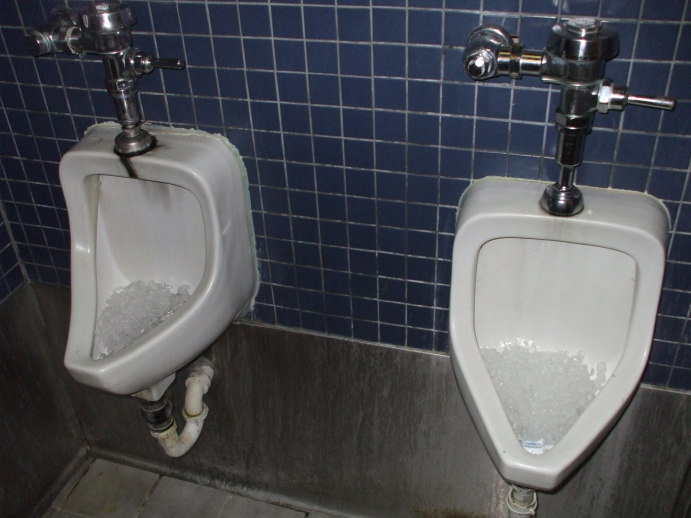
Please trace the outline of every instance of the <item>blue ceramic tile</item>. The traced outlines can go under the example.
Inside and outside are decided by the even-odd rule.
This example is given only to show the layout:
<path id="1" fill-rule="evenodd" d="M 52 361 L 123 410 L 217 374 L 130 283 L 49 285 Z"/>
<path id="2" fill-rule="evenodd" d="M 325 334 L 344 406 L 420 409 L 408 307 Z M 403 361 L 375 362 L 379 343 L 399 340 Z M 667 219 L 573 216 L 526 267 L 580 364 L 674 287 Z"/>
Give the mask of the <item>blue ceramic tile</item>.
<path id="1" fill-rule="evenodd" d="M 38 84 L 38 76 L 37 71 L 34 65 L 34 59 L 26 57 L 14 57 L 12 60 L 12 64 L 17 80 L 22 83 Z"/>
<path id="2" fill-rule="evenodd" d="M 309 136 L 305 135 L 297 135 L 285 134 L 284 137 L 285 155 L 285 159 L 289 161 L 304 162 L 309 163 L 313 162 L 312 142 Z"/>
<path id="3" fill-rule="evenodd" d="M 381 142 L 383 143 L 377 143 L 375 148 L 376 154 L 377 169 L 381 170 L 394 171 L 400 172 L 405 170 L 406 156 L 405 145 L 401 144 Z M 382 192 L 388 192 L 388 190 L 382 187 L 378 187 L 378 195 L 382 196 Z"/>
<path id="4" fill-rule="evenodd" d="M 377 275 L 377 255 L 375 251 L 359 250 L 355 250 L 351 248 L 348 253 L 350 261 L 351 272 L 366 275 Z"/>
<path id="5" fill-rule="evenodd" d="M 368 9 L 339 7 L 337 10 L 338 34 L 339 40 L 344 41 L 370 41 L 370 10 Z"/>
<path id="6" fill-rule="evenodd" d="M 343 286 L 347 286 L 347 280 L 348 262 L 347 254 L 344 252 L 344 248 L 325 246 L 321 247 L 321 255 L 324 268 L 325 291 L 340 291 Z M 337 281 L 329 280 L 336 275 Z"/>
<path id="7" fill-rule="evenodd" d="M 407 254 L 409 255 L 436 258 L 436 234 L 432 232 L 424 232 L 411 230 L 407 232 Z"/>
<path id="8" fill-rule="evenodd" d="M 436 206 L 411 203 L 409 203 L 406 207 L 407 220 L 409 228 L 414 229 L 433 231 L 436 231 L 437 211 Z"/>
<path id="9" fill-rule="evenodd" d="M 474 154 L 474 165 L 472 175 L 474 179 L 482 178 L 488 176 L 504 176 L 507 172 L 507 162 L 505 154 L 493 152 L 484 152 L 476 151 Z"/>
<path id="10" fill-rule="evenodd" d="M 352 334 L 352 321 L 350 318 L 328 317 L 326 319 L 327 332 L 343 336 L 350 337 Z"/>
<path id="11" fill-rule="evenodd" d="M 254 102 L 251 105 L 252 124 L 255 129 L 280 131 L 280 127 L 278 113 L 278 107 L 276 103 Z"/>
<path id="12" fill-rule="evenodd" d="M 341 133 L 341 113 L 338 108 L 330 107 L 313 106 L 311 109 L 312 123 L 312 130 L 315 135 L 334 136 L 339 136 Z"/>
<path id="13" fill-rule="evenodd" d="M 412 111 L 429 112 L 438 112 L 440 108 L 440 86 L 437 82 L 421 81 L 408 81 L 408 110 Z"/>
<path id="14" fill-rule="evenodd" d="M 326 332 L 326 323 L 323 314 L 308 313 L 304 311 L 301 313 L 302 321 L 302 328 L 308 330 L 319 332 Z"/>
<path id="15" fill-rule="evenodd" d="M 543 49 L 545 46 L 551 33 L 551 29 L 557 20 L 552 17 L 548 17 L 522 16 L 521 21 L 520 36 L 521 42 L 527 49 Z M 529 78 L 532 87 L 538 78 Z M 532 1 L 527 3 L 532 5 Z"/>
<path id="16" fill-rule="evenodd" d="M 319 225 L 321 234 L 321 240 L 323 245 L 327 245 L 341 247 L 348 247 L 348 238 L 346 228 L 342 223 L 333 221 L 322 220 L 321 220 Z"/>
<path id="17" fill-rule="evenodd" d="M 378 78 L 374 80 L 375 107 L 399 110 L 404 110 L 406 105 L 406 82 L 403 80 Z"/>
<path id="18" fill-rule="evenodd" d="M 406 219 L 406 205 L 399 201 L 378 200 L 377 205 L 378 225 L 388 226 L 401 228 L 405 225 Z"/>
<path id="19" fill-rule="evenodd" d="M 407 148 L 407 169 L 409 173 L 428 175 L 438 175 L 439 148 L 425 145 L 409 145 Z"/>
<path id="20" fill-rule="evenodd" d="M 647 2 L 644 6 L 642 18 L 648 20 L 680 20 L 684 11 L 685 1 L 683 0 L 668 0 L 664 2 Z"/>
<path id="21" fill-rule="evenodd" d="M 640 7 L 640 0 L 601 0 L 601 12 L 603 17 L 620 18 L 638 18 Z"/>
<path id="22" fill-rule="evenodd" d="M 202 34 L 207 35 L 209 32 L 209 26 L 205 4 L 177 3 L 182 32 L 186 35 L 191 34 Z M 142 12 L 147 11 L 144 9 L 137 9 L 137 12 Z"/>
<path id="23" fill-rule="evenodd" d="M 670 87 L 669 95 L 676 98 L 689 100 L 691 97 L 688 86 L 691 82 L 691 64 L 675 64 L 672 73 L 672 79 Z"/>
<path id="24" fill-rule="evenodd" d="M 504 151 L 506 148 L 509 129 L 507 123 L 487 120 L 478 120 L 476 123 L 475 140 L 475 144 L 478 149 Z"/>
<path id="25" fill-rule="evenodd" d="M 405 305 L 391 302 L 380 302 L 379 307 L 379 314 L 380 322 L 387 323 L 401 324 L 405 322 Z"/>
<path id="26" fill-rule="evenodd" d="M 372 139 L 373 135 L 373 129 L 372 112 L 365 110 L 347 109 L 343 108 L 343 136 L 353 138 Z"/>
<path id="27" fill-rule="evenodd" d="M 249 98 L 256 100 L 276 100 L 276 88 L 274 74 L 270 72 L 256 71 L 249 70 L 246 73 Z"/>
<path id="28" fill-rule="evenodd" d="M 553 0 L 530 0 L 532 1 L 522 3 L 522 8 L 523 12 L 535 13 L 548 14 L 556 15 L 558 8 L 558 2 L 554 2 Z"/>
<path id="29" fill-rule="evenodd" d="M 296 6 L 276 5 L 271 5 L 271 11 L 273 30 L 273 36 L 276 38 L 303 38 L 302 21 L 302 15 L 300 7 Z"/>
<path id="30" fill-rule="evenodd" d="M 238 128 L 250 128 L 249 108 L 247 102 L 245 101 L 224 100 L 222 103 L 222 109 L 224 118 L 224 122 L 226 126 Z"/>
<path id="31" fill-rule="evenodd" d="M 361 170 L 351 169 L 346 171 L 346 190 L 349 195 L 366 197 L 370 198 L 374 198 L 375 190 L 374 172 L 370 170 Z"/>
<path id="32" fill-rule="evenodd" d="M 337 45 L 332 42 L 320 42 L 306 41 L 307 55 L 307 64 L 308 68 L 311 73 L 329 73 L 336 74 L 338 71 L 338 62 Z"/>
<path id="33" fill-rule="evenodd" d="M 293 266 L 291 265 L 274 262 L 270 264 L 270 268 L 272 283 L 284 285 L 289 286 L 293 286 L 296 284 L 295 279 Z"/>
<path id="34" fill-rule="evenodd" d="M 372 108 L 372 89 L 371 85 L 372 81 L 370 78 L 348 77 L 341 77 L 341 94 L 343 106 Z"/>
<path id="35" fill-rule="evenodd" d="M 348 224 L 349 232 L 348 234 L 349 238 L 348 247 L 363 250 L 376 250 L 376 228 L 372 225 L 368 225 Z M 352 288 L 352 280 L 351 282 L 351 290 Z"/>
<path id="36" fill-rule="evenodd" d="M 444 45 L 464 47 L 469 33 L 480 24 L 480 17 L 478 13 L 454 12 L 453 11 L 445 13 L 445 36 Z"/>
<path id="37" fill-rule="evenodd" d="M 295 250 L 295 263 L 302 266 L 312 266 L 316 268 L 322 267 L 321 266 L 319 251 L 319 246 L 307 243 L 294 243 L 293 246 Z"/>
<path id="38" fill-rule="evenodd" d="M 435 260 L 426 258 L 407 257 L 407 264 L 408 280 L 427 282 L 434 282 L 434 274 L 435 270 L 434 266 Z"/>
<path id="39" fill-rule="evenodd" d="M 373 224 L 376 222 L 375 209 L 375 203 L 373 199 L 353 197 L 347 197 L 347 203 L 348 217 L 349 221 L 367 224 Z"/>
<path id="40" fill-rule="evenodd" d="M 547 91 L 535 90 L 524 90 L 516 89 L 513 92 L 512 109 L 512 116 L 513 120 L 543 122 L 546 120 L 551 123 L 553 115 L 548 106 L 549 98 Z"/>
<path id="41" fill-rule="evenodd" d="M 309 112 L 307 106 L 300 104 L 281 104 L 280 108 L 282 125 L 283 130 L 287 132 L 301 133 L 308 134 L 310 129 Z"/>
<path id="42" fill-rule="evenodd" d="M 512 123 L 510 131 L 511 131 L 509 149 L 513 153 L 538 155 L 542 152 L 544 128 L 542 126 L 530 124 Z"/>
<path id="43" fill-rule="evenodd" d="M 657 146 L 654 163 L 657 166 L 681 169 L 686 169 L 689 164 L 689 159 L 691 155 L 691 147 L 688 139 L 672 137 L 658 137 Z"/>
<path id="44" fill-rule="evenodd" d="M 398 281 L 391 278 L 386 278 L 387 273 L 392 273 L 399 270 L 396 266 L 395 270 L 387 269 L 383 270 L 378 283 L 379 298 L 384 301 L 395 302 L 405 302 L 405 289 L 406 283 L 402 281 Z M 401 267 L 403 267 L 404 258 L 401 256 L 397 256 L 384 254 L 385 257 L 400 259 L 401 261 Z M 381 309 L 381 302 L 380 304 L 380 311 Z"/>
<path id="45" fill-rule="evenodd" d="M 364 76 L 371 77 L 372 62 L 370 46 L 366 45 L 350 43 L 343 43 L 339 44 L 340 73 L 346 75 Z"/>
<path id="46" fill-rule="evenodd" d="M 312 104 L 340 105 L 339 90 L 340 92 L 338 77 L 333 76 L 309 74 L 308 78 L 310 94 L 310 100 Z"/>
<path id="47" fill-rule="evenodd" d="M 331 40 L 336 40 L 336 17 L 334 9 L 329 7 L 313 6 L 304 6 L 305 37 L 308 39 Z"/>
<path id="48" fill-rule="evenodd" d="M 408 14 L 408 43 L 413 43 L 437 45 L 441 43 L 442 25 L 442 15 L 440 11 L 433 11 L 429 10 L 421 11 L 411 10 Z"/>
<path id="49" fill-rule="evenodd" d="M 439 117 L 435 115 L 417 114 L 412 113 L 408 115 L 408 139 L 410 143 L 434 145 L 438 143 L 439 137 Z"/>
<path id="50" fill-rule="evenodd" d="M 301 216 L 311 218 L 317 218 L 317 199 L 313 192 L 291 191 L 289 193 L 291 213 L 295 216 Z M 313 224 L 316 224 L 316 221 L 308 223 L 303 221 L 304 228 L 310 228 L 311 230 Z M 303 239 L 300 241 L 308 241 L 308 239 Z M 314 235 L 316 238 L 316 231 Z"/>
<path id="51" fill-rule="evenodd" d="M 263 39 L 247 39 L 243 42 L 245 57 L 245 64 L 248 69 L 273 70 L 274 68 L 273 50 L 271 41 Z"/>
<path id="52" fill-rule="evenodd" d="M 642 23 L 639 28 L 637 45 L 636 46 L 636 58 L 641 59 L 672 60 L 676 43 L 676 25 L 664 24 Z"/>
<path id="53" fill-rule="evenodd" d="M 151 3 L 149 6 L 151 10 L 152 17 L 154 28 L 157 33 L 180 33 L 181 30 L 176 3 Z"/>
<path id="54" fill-rule="evenodd" d="M 408 74 L 410 78 L 433 79 L 439 79 L 441 76 L 441 49 L 432 47 L 408 47 Z"/>
<path id="55" fill-rule="evenodd" d="M 344 165 L 348 167 L 365 168 L 372 168 L 374 165 L 374 160 L 373 147 L 371 142 L 355 140 L 344 140 Z"/>
<path id="56" fill-rule="evenodd" d="M 339 140 L 334 138 L 320 137 L 314 137 L 315 158 L 315 162 L 319 164 L 332 165 L 343 165 L 343 151 L 342 142 Z"/>
<path id="57" fill-rule="evenodd" d="M 198 36 L 186 36 L 184 40 L 186 55 L 186 59 L 187 65 L 194 66 L 213 66 L 213 59 L 214 55 L 212 51 L 211 39 L 207 37 Z"/>
<path id="58" fill-rule="evenodd" d="M 672 368 L 668 384 L 669 388 L 683 390 L 691 390 L 691 369 Z"/>
<path id="59" fill-rule="evenodd" d="M 691 259 L 691 234 L 687 234 L 677 233 L 674 238 L 669 254 L 669 260 L 674 260 L 684 262 L 689 262 Z"/>
<path id="60" fill-rule="evenodd" d="M 378 325 L 373 322 L 364 322 L 359 320 L 353 321 L 353 337 L 359 340 L 363 340 L 373 342 L 378 342 L 379 332 Z M 373 316 L 370 312 L 369 316 L 372 318 L 376 318 L 376 312 Z"/>
<path id="61" fill-rule="evenodd" d="M 511 93 L 510 89 L 486 87 L 481 86 L 477 92 L 477 116 L 482 117 L 490 117 L 505 120 L 509 118 L 509 112 L 511 101 Z"/>
<path id="62" fill-rule="evenodd" d="M 319 292 L 307 290 L 300 290 L 299 292 L 301 308 L 305 311 L 317 313 L 324 313 L 324 295 Z M 317 275 L 317 279 L 321 278 Z"/>
<path id="63" fill-rule="evenodd" d="M 239 4 L 240 18 L 240 25 L 243 36 L 253 36 L 266 37 L 271 36 L 271 31 L 268 7 L 263 5 L 253 4 L 255 5 Z"/>
<path id="64" fill-rule="evenodd" d="M 278 89 L 281 102 L 306 103 L 308 98 L 307 93 L 307 86 L 306 77 L 302 74 L 287 73 L 277 72 Z"/>
<path id="65" fill-rule="evenodd" d="M 381 324 L 380 327 L 380 335 L 382 342 L 401 346 L 405 345 L 406 328 L 401 326 Z"/>
<path id="66" fill-rule="evenodd" d="M 596 16 L 598 14 L 599 0 L 583 0 L 576 2 L 562 2 L 562 15 Z"/>
<path id="67" fill-rule="evenodd" d="M 406 308 L 406 321 L 409 326 L 422 328 L 426 329 L 430 329 L 434 328 L 434 310 L 429 307 L 407 305 Z M 410 334 L 410 329 L 408 331 Z"/>
<path id="68" fill-rule="evenodd" d="M 620 137 L 620 145 L 617 159 L 621 162 L 632 164 L 649 164 L 652 158 L 655 138 L 652 136 L 639 134 L 623 133 Z"/>
<path id="69" fill-rule="evenodd" d="M 304 71 L 305 69 L 304 46 L 302 42 L 294 41 L 284 41 L 278 40 L 274 42 L 276 58 L 276 67 L 278 70 L 291 71 Z"/>
<path id="70" fill-rule="evenodd" d="M 240 68 L 244 68 L 245 66 L 243 51 L 240 39 L 234 38 L 214 38 L 213 41 L 215 52 L 216 65 L 219 67 Z"/>
<path id="71" fill-rule="evenodd" d="M 439 187 L 439 182 L 437 178 L 428 176 L 415 176 L 411 175 L 407 181 L 407 201 L 411 203 L 437 203 Z"/>
<path id="72" fill-rule="evenodd" d="M 240 35 L 237 8 L 236 4 L 224 3 L 222 4 L 208 4 L 209 14 L 209 18 L 211 25 L 211 30 L 214 35 Z"/>
<path id="73" fill-rule="evenodd" d="M 406 14 L 405 10 L 383 9 L 374 8 L 372 11 L 373 29 L 373 40 L 376 42 L 394 42 L 403 43 L 406 39 Z"/>

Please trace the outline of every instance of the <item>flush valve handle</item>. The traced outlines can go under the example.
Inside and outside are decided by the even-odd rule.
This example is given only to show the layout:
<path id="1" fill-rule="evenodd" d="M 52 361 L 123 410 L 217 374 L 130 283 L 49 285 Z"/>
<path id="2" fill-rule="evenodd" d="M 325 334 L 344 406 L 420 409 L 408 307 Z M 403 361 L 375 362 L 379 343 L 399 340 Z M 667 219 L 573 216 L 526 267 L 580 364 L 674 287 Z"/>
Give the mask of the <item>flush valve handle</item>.
<path id="1" fill-rule="evenodd" d="M 135 71 L 138 76 L 151 72 L 156 68 L 164 69 L 185 70 L 185 63 L 182 59 L 176 58 L 159 58 L 143 52 L 137 49 L 132 57 L 132 65 Z"/>
<path id="2" fill-rule="evenodd" d="M 676 105 L 676 99 L 664 96 L 644 96 L 629 94 L 627 86 L 614 84 L 610 78 L 604 78 L 601 82 L 598 95 L 597 109 L 599 113 L 607 113 L 611 110 L 616 111 L 622 111 L 628 105 L 632 105 L 667 110 L 673 110 Z"/>

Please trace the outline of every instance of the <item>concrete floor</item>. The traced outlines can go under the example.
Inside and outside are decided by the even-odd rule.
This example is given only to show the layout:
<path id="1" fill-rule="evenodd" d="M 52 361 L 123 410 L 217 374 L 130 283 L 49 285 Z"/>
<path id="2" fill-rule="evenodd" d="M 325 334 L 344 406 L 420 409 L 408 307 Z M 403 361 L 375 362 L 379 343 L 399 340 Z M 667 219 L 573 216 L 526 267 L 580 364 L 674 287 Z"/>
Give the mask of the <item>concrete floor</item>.
<path id="1" fill-rule="evenodd" d="M 70 481 L 42 518 L 308 518 L 346 518 L 327 514 L 287 508 L 237 495 L 221 490 L 199 485 L 101 459 L 96 459 Z"/>

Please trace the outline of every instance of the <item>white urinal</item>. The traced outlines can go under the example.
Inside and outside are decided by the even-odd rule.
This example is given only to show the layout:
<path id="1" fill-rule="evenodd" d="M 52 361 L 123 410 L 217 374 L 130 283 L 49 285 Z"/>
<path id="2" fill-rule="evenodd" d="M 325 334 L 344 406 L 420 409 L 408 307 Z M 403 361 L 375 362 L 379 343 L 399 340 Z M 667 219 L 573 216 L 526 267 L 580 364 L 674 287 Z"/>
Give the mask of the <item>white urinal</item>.
<path id="1" fill-rule="evenodd" d="M 669 221 L 665 206 L 646 194 L 582 187 L 587 208 L 574 217 L 554 217 L 540 210 L 538 201 L 546 184 L 522 180 L 486 179 L 471 185 L 461 199 L 453 255 L 450 310 L 450 347 L 454 371 L 464 399 L 484 443 L 501 475 L 509 482 L 522 486 L 547 491 L 555 489 L 594 449 L 617 420 L 637 388 L 648 358 L 664 270 Z M 529 427 L 543 419 L 550 423 L 545 404 L 531 409 L 532 401 L 539 401 L 539 382 L 555 393 L 547 395 L 547 402 L 561 401 L 549 411 L 559 415 L 558 427 L 565 429 L 557 438 L 528 437 L 521 419 L 528 421 Z M 544 359 L 545 355 L 585 365 L 585 382 L 595 385 L 589 397 L 566 385 L 564 368 Z M 489 359 L 509 353 L 524 356 L 490 375 Z M 526 369 L 524 359 L 539 363 Z M 562 421 L 562 413 L 571 414 L 571 420 Z"/>
<path id="2" fill-rule="evenodd" d="M 77 381 L 115 394 L 132 394 L 158 387 L 155 400 L 171 381 L 175 372 L 200 354 L 251 302 L 258 286 L 253 232 L 247 199 L 246 174 L 240 156 L 225 138 L 198 131 L 150 127 L 157 140 L 157 147 L 147 153 L 124 162 L 113 151 L 113 140 L 121 130 L 117 124 L 103 124 L 90 128 L 82 140 L 60 160 L 60 177 L 69 215 L 71 235 L 71 319 L 64 364 Z M 181 288 L 189 293 L 187 300 L 166 319 L 115 353 L 103 352 L 94 338 L 98 318 L 114 291 L 138 281 L 169 287 L 173 294 Z"/>

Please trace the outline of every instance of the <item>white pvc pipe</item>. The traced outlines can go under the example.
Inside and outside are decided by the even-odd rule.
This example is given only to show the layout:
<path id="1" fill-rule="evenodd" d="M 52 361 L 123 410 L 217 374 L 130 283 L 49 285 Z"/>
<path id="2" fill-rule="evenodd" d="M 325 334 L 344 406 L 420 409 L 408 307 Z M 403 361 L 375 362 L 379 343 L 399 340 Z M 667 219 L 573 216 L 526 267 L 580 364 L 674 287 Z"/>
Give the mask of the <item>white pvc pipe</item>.
<path id="1" fill-rule="evenodd" d="M 166 454 L 172 457 L 180 457 L 186 454 L 196 442 L 201 433 L 204 422 L 208 414 L 208 407 L 203 403 L 202 396 L 207 393 L 214 375 L 213 366 L 210 361 L 203 358 L 196 362 L 185 382 L 186 386 L 185 405 L 183 413 L 186 423 L 182 433 L 178 434 L 175 424 L 162 432 L 152 432 L 152 435 L 156 438 Z"/>

